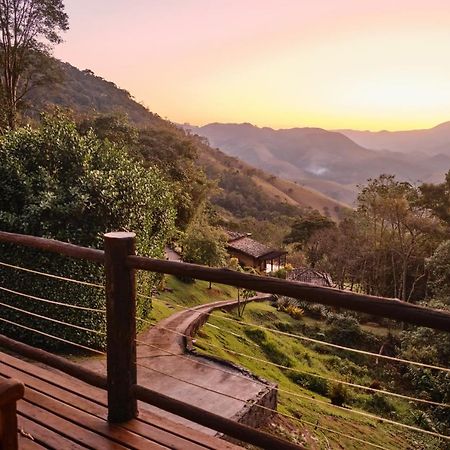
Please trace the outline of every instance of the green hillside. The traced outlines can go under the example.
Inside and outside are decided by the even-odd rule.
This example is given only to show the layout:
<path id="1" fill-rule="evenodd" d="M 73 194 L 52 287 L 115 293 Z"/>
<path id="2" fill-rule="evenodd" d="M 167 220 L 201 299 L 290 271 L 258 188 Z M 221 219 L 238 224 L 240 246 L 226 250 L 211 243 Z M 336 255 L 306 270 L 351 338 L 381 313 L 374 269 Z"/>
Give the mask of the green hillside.
<path id="1" fill-rule="evenodd" d="M 332 199 L 323 194 L 288 181 L 253 167 L 235 158 L 230 158 L 219 150 L 211 148 L 205 139 L 195 136 L 152 112 L 135 100 L 130 93 L 111 82 L 97 76 L 91 70 L 80 70 L 67 63 L 60 63 L 63 83 L 50 87 L 38 87 L 29 95 L 27 115 L 33 120 L 37 119 L 38 113 L 58 107 L 70 109 L 78 120 L 94 115 L 109 115 L 126 116 L 131 123 L 154 134 L 152 152 L 158 145 L 162 152 L 170 139 L 174 152 L 178 146 L 192 146 L 197 155 L 198 164 L 212 180 L 218 180 L 219 192 L 213 197 L 214 203 L 224 210 L 226 217 L 239 220 L 245 217 L 253 217 L 259 220 L 273 220 L 280 216 L 296 217 L 306 208 L 313 208 L 338 220 L 347 204 Z"/>

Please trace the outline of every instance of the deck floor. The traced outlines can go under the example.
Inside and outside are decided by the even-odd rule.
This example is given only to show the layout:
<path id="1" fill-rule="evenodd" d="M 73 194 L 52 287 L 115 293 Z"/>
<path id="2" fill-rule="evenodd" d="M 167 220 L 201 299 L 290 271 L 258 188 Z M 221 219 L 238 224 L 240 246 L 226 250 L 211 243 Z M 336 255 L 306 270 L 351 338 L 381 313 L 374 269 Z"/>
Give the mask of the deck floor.
<path id="1" fill-rule="evenodd" d="M 25 398 L 18 402 L 19 440 L 21 449 L 53 449 L 57 450 L 86 449 L 168 449 L 198 450 L 213 449 L 236 450 L 240 447 L 172 421 L 160 415 L 146 411 L 141 412 L 139 418 L 120 425 L 112 425 L 107 422 L 106 392 L 86 384 L 63 373 L 30 363 L 0 352 L 0 378 L 13 378 L 25 384 Z"/>

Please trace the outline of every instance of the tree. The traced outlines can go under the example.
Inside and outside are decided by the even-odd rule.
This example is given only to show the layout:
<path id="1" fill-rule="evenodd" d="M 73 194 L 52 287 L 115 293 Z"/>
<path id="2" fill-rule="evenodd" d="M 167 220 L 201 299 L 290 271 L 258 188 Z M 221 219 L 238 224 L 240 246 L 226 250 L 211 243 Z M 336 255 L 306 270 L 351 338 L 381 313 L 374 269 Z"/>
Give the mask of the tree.
<path id="1" fill-rule="evenodd" d="M 13 129 L 17 126 L 17 113 L 27 94 L 33 87 L 47 81 L 50 71 L 44 69 L 49 66 L 52 46 L 61 42 L 60 32 L 68 30 L 68 17 L 64 10 L 63 0 L 0 0 L 0 103 L 4 112 L 4 125 Z"/>
<path id="2" fill-rule="evenodd" d="M 334 227 L 335 223 L 327 217 L 322 216 L 318 211 L 314 210 L 297 219 L 292 226 L 290 233 L 284 238 L 284 243 L 289 244 L 294 244 L 296 249 L 303 250 L 311 266 L 315 267 L 320 258 L 318 250 L 321 241 L 317 237 L 320 231 L 329 229 Z"/>
<path id="3" fill-rule="evenodd" d="M 227 239 L 225 234 L 220 229 L 215 228 L 208 224 L 205 219 L 190 226 L 183 241 L 183 261 L 194 263 L 201 264 L 213 267 L 217 267 L 224 266 L 228 255 L 226 249 L 226 245 Z M 209 286 L 211 289 L 211 281 Z"/>
<path id="4" fill-rule="evenodd" d="M 256 290 L 237 288 L 238 302 L 238 316 L 241 317 L 243 316 L 246 306 L 248 302 L 241 303 L 241 298 L 247 300 L 255 296 L 257 294 Z M 257 271 L 253 268 L 249 268 L 245 269 L 240 265 L 238 259 L 232 256 L 229 261 L 228 268 L 240 272 L 247 272 L 256 275 Z"/>
<path id="5" fill-rule="evenodd" d="M 141 254 L 162 258 L 167 240 L 171 237 L 175 213 L 171 193 L 171 188 L 158 169 L 147 169 L 132 160 L 125 150 L 105 141 L 100 141 L 92 132 L 84 136 L 80 135 L 74 123 L 62 117 L 45 117 L 39 129 L 21 128 L 8 132 L 0 138 L 0 230 L 51 238 L 89 247 L 103 248 L 103 233 L 110 231 L 132 230 L 137 232 L 137 251 Z M 103 267 L 84 261 L 77 261 L 40 251 L 2 244 L 0 248 L 3 262 L 98 284 L 104 284 Z M 43 277 L 28 277 L 1 269 L 0 274 L 0 285 L 8 288 L 44 298 L 71 303 L 90 308 L 104 309 L 104 294 L 101 290 L 77 287 L 69 283 L 59 283 Z M 15 313 L 1 306 L 1 316 L 39 330 L 45 328 L 49 333 L 89 346 L 101 347 L 105 344 L 103 335 L 82 332 Z M 23 307 L 32 312 L 100 331 L 105 327 L 104 315 L 93 312 L 80 311 L 24 300 Z M 3 325 L 9 334 L 44 345 L 55 345 L 52 341 L 28 334 L 21 329 Z M 138 275 L 139 290 L 145 293 L 150 293 L 157 276 L 142 272 Z M 139 317 L 147 318 L 152 304 L 140 300 L 137 306 Z M 17 297 L 2 293 L 2 303 L 17 304 Z"/>
<path id="6" fill-rule="evenodd" d="M 447 303 L 447 304 L 450 309 L 450 240 L 446 240 L 441 243 L 431 257 L 426 260 L 426 267 L 430 274 L 430 282 L 431 292 L 434 297 Z"/>
<path id="7" fill-rule="evenodd" d="M 423 204 L 420 198 L 420 191 L 409 183 L 396 181 L 395 176 L 382 175 L 378 178 L 372 180 L 361 190 L 357 200 L 358 207 L 357 211 L 366 235 L 366 241 L 371 245 L 372 254 L 375 258 L 372 271 L 377 276 L 387 277 L 386 270 L 390 259 L 392 273 L 393 295 L 405 301 L 411 300 L 419 281 L 426 278 L 425 258 L 431 255 L 438 244 L 441 232 L 440 223 Z"/>

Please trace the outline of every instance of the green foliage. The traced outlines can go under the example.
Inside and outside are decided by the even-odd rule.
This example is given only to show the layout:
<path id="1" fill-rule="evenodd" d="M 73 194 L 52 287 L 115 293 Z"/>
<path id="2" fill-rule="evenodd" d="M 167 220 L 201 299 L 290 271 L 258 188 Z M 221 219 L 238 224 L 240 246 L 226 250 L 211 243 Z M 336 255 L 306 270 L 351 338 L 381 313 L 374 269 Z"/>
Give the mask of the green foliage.
<path id="1" fill-rule="evenodd" d="M 302 387 L 323 396 L 327 396 L 329 389 L 328 383 L 325 379 L 312 375 L 301 373 L 294 371 L 289 371 L 288 376 L 293 382 Z"/>
<path id="2" fill-rule="evenodd" d="M 185 135 L 183 131 L 163 124 L 139 128 L 133 126 L 123 114 L 104 114 L 84 119 L 79 125 L 80 131 L 85 135 L 91 128 L 100 139 L 105 139 L 121 147 L 126 146 L 130 155 L 146 167 L 157 167 L 170 183 L 176 211 L 176 224 L 179 229 L 184 230 L 195 220 L 203 214 L 212 185 L 206 178 L 205 174 L 197 165 L 198 149 L 194 141 Z"/>
<path id="3" fill-rule="evenodd" d="M 305 255 L 310 265 L 313 269 L 322 257 L 321 242 L 322 233 L 335 228 L 335 223 L 330 218 L 323 216 L 317 211 L 313 210 L 302 216 L 296 219 L 289 234 L 285 236 L 284 243 L 289 244 L 293 244 L 293 248 L 297 250 L 302 250 L 305 254 Z"/>
<path id="4" fill-rule="evenodd" d="M 422 203 L 428 208 L 432 210 L 434 214 L 442 220 L 450 227 L 450 171 L 446 174 L 444 183 L 438 184 L 424 184 L 419 187 L 422 195 Z"/>
<path id="5" fill-rule="evenodd" d="M 277 310 L 284 312 L 290 315 L 293 319 L 298 320 L 302 319 L 304 314 L 304 310 L 297 306 L 297 301 L 286 297 L 281 297 L 283 298 L 278 299 L 276 305 Z"/>
<path id="6" fill-rule="evenodd" d="M 400 299 L 406 301 L 421 301 L 425 296 L 428 273 L 425 267 L 425 259 L 430 257 L 444 236 L 445 231 L 440 220 L 433 216 L 422 200 L 420 190 L 411 184 L 399 181 L 392 175 L 383 175 L 370 181 L 360 191 L 357 202 L 357 209 L 339 224 L 336 229 L 322 230 L 315 240 L 318 244 L 316 251 L 318 268 L 331 274 L 332 278 L 338 287 L 364 292 L 369 294 Z"/>
<path id="7" fill-rule="evenodd" d="M 295 243 L 301 249 L 305 247 L 315 232 L 324 229 L 331 228 L 335 225 L 333 221 L 327 217 L 323 216 L 317 211 L 314 210 L 296 220 L 292 226 L 291 232 L 285 237 L 285 244 Z"/>
<path id="8" fill-rule="evenodd" d="M 44 84 L 47 77 L 51 78 L 51 71 L 47 70 L 49 53 L 53 45 L 61 42 L 60 33 L 68 29 L 68 18 L 62 0 L 18 0 L 14 1 L 0 1 L 0 103 L 2 114 L 0 118 L 5 120 L 0 124 L 0 129 L 8 127 L 14 129 L 17 124 L 17 116 L 18 110 L 23 104 L 24 97 L 34 86 Z"/>
<path id="9" fill-rule="evenodd" d="M 338 383 L 334 383 L 329 387 L 328 395 L 333 405 L 340 406 L 342 407 L 345 404 L 349 402 L 350 398 L 348 390 L 344 384 Z"/>
<path id="10" fill-rule="evenodd" d="M 443 300 L 450 308 L 450 300 L 449 302 L 450 294 L 450 240 L 442 241 L 431 257 L 426 260 L 426 267 L 430 274 L 430 282 L 429 284 L 433 294 L 438 298 Z"/>
<path id="11" fill-rule="evenodd" d="M 235 216 L 239 218 L 253 217 L 259 220 L 276 219 L 280 216 L 294 217 L 301 212 L 298 207 L 279 201 L 270 200 L 261 192 L 261 188 L 254 182 L 252 178 L 238 170 L 231 169 L 223 173 L 219 181 L 219 187 L 223 190 L 213 198 L 215 203 L 229 211 Z"/>
<path id="12" fill-rule="evenodd" d="M 371 395 L 365 400 L 364 405 L 367 410 L 376 414 L 389 414 L 395 411 L 395 408 L 389 399 L 384 395 L 376 392 Z"/>
<path id="13" fill-rule="evenodd" d="M 183 259 L 187 262 L 195 263 L 215 267 L 225 266 L 228 255 L 226 249 L 226 236 L 221 230 L 214 228 L 205 222 L 193 224 L 187 231 L 183 243 Z"/>
<path id="14" fill-rule="evenodd" d="M 90 247 L 101 248 L 103 233 L 115 230 L 137 230 L 137 252 L 151 256 L 163 256 L 164 246 L 173 229 L 174 212 L 169 186 L 157 169 L 146 169 L 130 159 L 125 151 L 106 141 L 99 141 L 91 131 L 85 137 L 79 134 L 74 123 L 62 117 L 46 117 L 39 129 L 24 128 L 6 134 L 0 141 L 0 190 L 3 194 L 0 200 L 0 229 L 60 240 Z M 93 263 L 76 262 L 38 251 L 2 245 L 2 259 L 16 265 L 98 283 L 103 283 L 103 271 Z M 56 285 L 44 278 L 27 281 L 1 270 L 0 285 L 56 301 L 79 304 L 91 308 L 104 308 L 104 291 L 75 288 L 70 283 Z M 0 315 L 85 345 L 100 347 L 104 346 L 104 336 L 73 329 L 15 313 L 3 306 Z M 48 306 L 27 300 L 22 306 L 28 310 L 100 331 L 104 330 L 104 318 L 97 313 L 71 311 L 64 307 Z M 7 333 L 50 346 L 56 344 L 17 329 L 8 328 Z M 154 277 L 143 274 L 139 281 L 145 293 L 150 291 Z M 18 306 L 18 297 L 1 293 L 2 302 Z M 149 308 L 148 302 L 139 302 L 139 313 L 148 314 Z"/>
<path id="15" fill-rule="evenodd" d="M 356 318 L 346 315 L 332 314 L 334 315 L 328 315 L 327 321 L 331 324 L 330 328 L 327 332 L 326 336 L 328 340 L 336 344 L 342 345 L 359 347 L 364 338 L 364 334 Z"/>

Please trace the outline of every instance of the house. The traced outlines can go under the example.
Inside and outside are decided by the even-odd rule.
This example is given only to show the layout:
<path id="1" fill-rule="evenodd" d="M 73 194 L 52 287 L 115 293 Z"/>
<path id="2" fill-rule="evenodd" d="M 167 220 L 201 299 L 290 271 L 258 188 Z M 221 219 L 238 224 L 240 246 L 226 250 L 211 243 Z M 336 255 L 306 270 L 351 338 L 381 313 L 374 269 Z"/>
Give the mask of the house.
<path id="1" fill-rule="evenodd" d="M 228 238 L 227 245 L 227 249 L 230 256 L 237 258 L 241 266 L 246 267 L 251 267 L 263 272 L 269 273 L 277 270 L 285 266 L 287 252 L 269 247 L 251 238 L 251 234 L 245 233 L 227 232 Z"/>
<path id="2" fill-rule="evenodd" d="M 327 287 L 332 287 L 333 283 L 331 277 L 328 273 L 315 270 L 311 268 L 305 267 L 301 267 L 299 268 L 295 268 L 286 275 L 288 280 L 303 282 L 317 285 Z"/>

